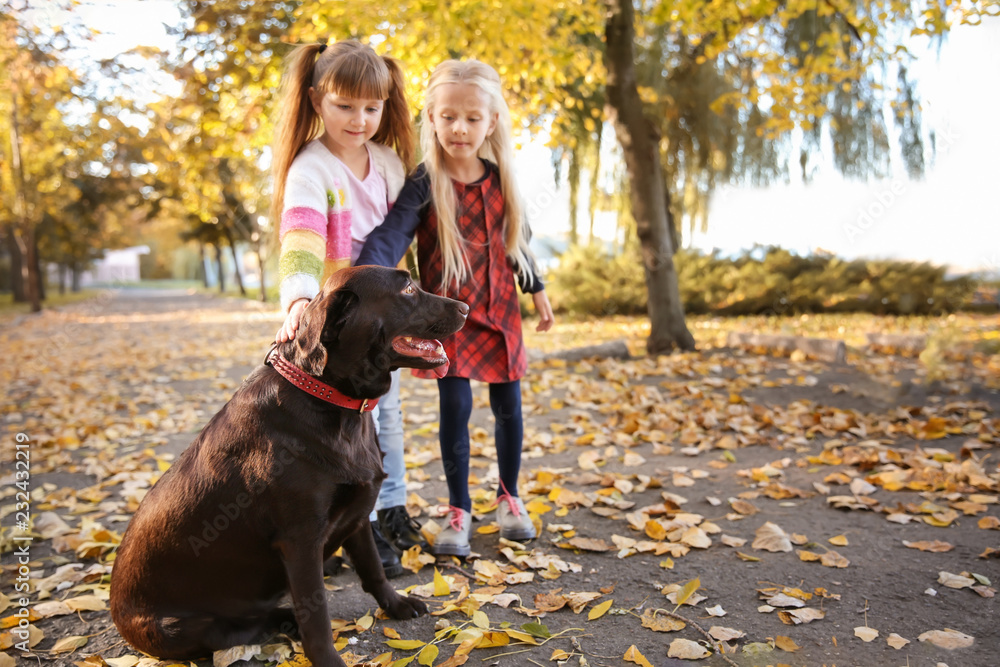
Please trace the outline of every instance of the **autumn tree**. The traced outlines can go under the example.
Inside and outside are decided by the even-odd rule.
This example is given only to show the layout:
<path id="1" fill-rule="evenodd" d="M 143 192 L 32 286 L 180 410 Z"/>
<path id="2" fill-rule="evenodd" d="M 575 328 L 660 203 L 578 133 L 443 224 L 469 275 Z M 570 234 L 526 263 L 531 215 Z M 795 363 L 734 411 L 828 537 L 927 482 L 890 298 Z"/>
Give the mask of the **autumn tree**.
<path id="1" fill-rule="evenodd" d="M 182 90 L 175 98 L 163 100 L 157 107 L 159 133 L 166 138 L 169 164 L 163 180 L 176 205 L 175 215 L 190 222 L 187 237 L 229 247 L 234 262 L 239 291 L 244 292 L 236 246 L 243 241 L 255 251 L 261 270 L 261 300 L 266 298 L 263 264 L 272 246 L 271 222 L 265 217 L 269 204 L 269 148 L 273 118 L 270 107 L 271 98 L 281 79 L 281 58 L 291 47 L 285 40 L 295 40 L 293 9 L 300 3 L 282 2 L 247 3 L 236 0 L 220 0 L 216 2 L 181 2 L 185 23 L 173 33 L 178 42 L 177 52 L 164 55 L 163 65 L 179 82 Z"/>
<path id="2" fill-rule="evenodd" d="M 607 80 L 607 95 L 618 140 L 621 145 L 628 172 L 633 214 L 641 247 L 649 299 L 651 334 L 647 344 L 648 351 L 653 354 L 669 350 L 675 346 L 685 349 L 694 349 L 694 339 L 686 327 L 679 289 L 677 272 L 673 263 L 674 243 L 670 236 L 669 211 L 669 194 L 662 171 L 658 133 L 645 114 L 636 79 L 633 29 L 634 15 L 631 0 L 613 0 L 608 18 L 606 42 Z"/>
<path id="3" fill-rule="evenodd" d="M 60 287 L 65 289 L 67 275 L 77 287 L 81 271 L 108 248 L 124 245 L 141 222 L 156 209 L 155 168 L 147 159 L 154 139 L 143 136 L 145 118 L 143 106 L 124 92 L 120 83 L 130 72 L 115 59 L 90 62 L 77 51 L 90 35 L 67 8 L 66 22 L 56 27 L 40 24 L 44 17 L 32 11 L 28 2 L 6 3 L 0 11 L 4 48 L 0 50 L 0 67 L 8 75 L 0 85 L 0 126 L 5 141 L 0 142 L 0 176 L 3 205 L 0 214 L 9 241 L 15 299 L 29 301 L 33 310 L 40 310 L 44 286 L 42 263 L 55 263 L 60 269 Z"/>
<path id="4" fill-rule="evenodd" d="M 52 195 L 60 180 L 61 146 L 53 138 L 65 136 L 63 119 L 57 105 L 70 99 L 73 72 L 58 62 L 53 42 L 60 35 L 44 40 L 39 30 L 24 23 L 21 15 L 26 8 L 6 4 L 0 11 L 0 29 L 4 46 L 0 52 L 0 68 L 6 73 L 0 88 L 0 121 L 3 131 L 2 163 L 0 167 L 3 224 L 8 236 L 12 267 L 12 286 L 17 300 L 28 301 L 33 312 L 40 310 L 43 296 L 43 285 L 38 254 L 37 229 L 46 211 L 51 209 Z"/>

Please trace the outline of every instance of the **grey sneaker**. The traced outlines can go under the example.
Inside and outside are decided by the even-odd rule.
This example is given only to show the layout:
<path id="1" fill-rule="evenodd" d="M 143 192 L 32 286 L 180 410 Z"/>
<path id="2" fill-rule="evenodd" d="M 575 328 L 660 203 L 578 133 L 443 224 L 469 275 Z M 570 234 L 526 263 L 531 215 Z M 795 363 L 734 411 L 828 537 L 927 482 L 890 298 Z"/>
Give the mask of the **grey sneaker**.
<path id="1" fill-rule="evenodd" d="M 471 550 L 469 540 L 471 529 L 471 514 L 460 508 L 452 506 L 449 509 L 448 524 L 436 537 L 430 551 L 435 555 L 453 555 L 463 557 L 468 556 Z"/>
<path id="2" fill-rule="evenodd" d="M 508 540 L 519 541 L 534 539 L 536 535 L 536 531 L 523 502 L 519 497 L 504 494 L 497 499 L 497 519 L 500 526 L 500 536 Z"/>

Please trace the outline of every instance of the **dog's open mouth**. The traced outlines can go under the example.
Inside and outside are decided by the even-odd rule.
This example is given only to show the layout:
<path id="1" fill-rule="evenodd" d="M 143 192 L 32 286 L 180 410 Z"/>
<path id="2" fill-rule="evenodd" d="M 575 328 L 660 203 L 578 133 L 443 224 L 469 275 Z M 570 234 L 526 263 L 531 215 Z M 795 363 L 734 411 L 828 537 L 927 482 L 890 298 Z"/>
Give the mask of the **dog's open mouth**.
<path id="1" fill-rule="evenodd" d="M 438 364 L 434 369 L 436 375 L 443 377 L 448 372 L 449 360 L 440 341 L 433 339 L 424 339 L 408 336 L 400 336 L 393 339 L 392 344 L 393 349 L 398 353 L 405 356 L 419 358 L 431 364 Z"/>

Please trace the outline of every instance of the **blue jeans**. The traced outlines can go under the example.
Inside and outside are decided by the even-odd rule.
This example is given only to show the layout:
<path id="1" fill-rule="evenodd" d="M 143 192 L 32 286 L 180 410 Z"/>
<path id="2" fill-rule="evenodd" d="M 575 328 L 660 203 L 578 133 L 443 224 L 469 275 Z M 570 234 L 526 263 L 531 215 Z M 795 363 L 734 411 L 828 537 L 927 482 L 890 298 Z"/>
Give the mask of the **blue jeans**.
<path id="1" fill-rule="evenodd" d="M 403 425 L 400 394 L 400 385 L 401 369 L 392 372 L 392 381 L 390 389 L 380 400 L 376 408 L 375 422 L 380 448 L 384 454 L 383 468 L 388 477 L 383 480 L 375 508 L 370 516 L 371 521 L 376 520 L 376 510 L 399 506 L 405 506 L 406 502 L 405 470 L 403 436 Z"/>

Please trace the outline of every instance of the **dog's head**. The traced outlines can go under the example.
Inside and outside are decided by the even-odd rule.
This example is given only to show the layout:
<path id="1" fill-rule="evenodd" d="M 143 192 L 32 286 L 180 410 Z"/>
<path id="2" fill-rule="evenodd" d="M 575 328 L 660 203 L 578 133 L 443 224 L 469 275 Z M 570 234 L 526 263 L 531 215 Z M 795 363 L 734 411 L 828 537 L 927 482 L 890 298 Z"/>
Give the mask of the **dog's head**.
<path id="1" fill-rule="evenodd" d="M 427 293 L 417 286 L 406 271 L 376 266 L 346 268 L 331 276 L 320 293 L 306 308 L 295 339 L 281 349 L 286 357 L 308 373 L 321 378 L 348 396 L 359 398 L 380 396 L 388 390 L 391 371 L 401 367 L 425 369 L 447 368 L 448 360 L 438 339 L 452 334 L 462 328 L 469 310 L 467 304 Z"/>

